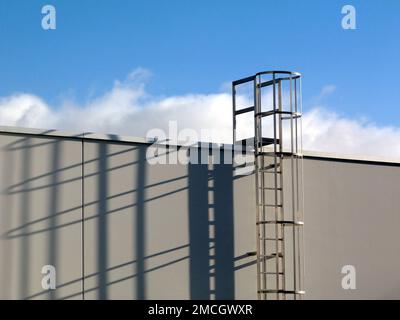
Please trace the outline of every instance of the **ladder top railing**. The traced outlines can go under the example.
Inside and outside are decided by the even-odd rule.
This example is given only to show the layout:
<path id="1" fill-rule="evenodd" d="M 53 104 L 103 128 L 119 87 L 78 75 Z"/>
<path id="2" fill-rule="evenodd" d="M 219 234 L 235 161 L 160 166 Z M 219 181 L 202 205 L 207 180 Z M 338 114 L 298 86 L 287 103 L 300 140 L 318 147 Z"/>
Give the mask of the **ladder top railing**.
<path id="1" fill-rule="evenodd" d="M 271 71 L 262 71 L 257 73 L 252 76 L 247 77 L 233 81 L 232 83 L 234 86 L 242 84 L 248 82 L 253 81 L 256 77 L 264 75 L 289 75 L 292 77 L 274 79 L 276 80 L 274 81 L 285 80 L 296 79 L 301 77 L 301 73 L 281 70 L 275 70 Z"/>

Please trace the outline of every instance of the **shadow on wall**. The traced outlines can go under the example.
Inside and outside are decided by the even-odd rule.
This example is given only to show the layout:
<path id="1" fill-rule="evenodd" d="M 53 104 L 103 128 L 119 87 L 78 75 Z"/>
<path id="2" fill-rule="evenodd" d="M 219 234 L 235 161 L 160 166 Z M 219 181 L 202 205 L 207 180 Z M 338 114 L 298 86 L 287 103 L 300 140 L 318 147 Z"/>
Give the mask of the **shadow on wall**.
<path id="1" fill-rule="evenodd" d="M 208 164 L 190 164 L 188 169 L 189 175 L 188 183 L 189 189 L 189 224 L 190 246 L 190 291 L 191 299 L 234 299 L 234 243 L 233 190 L 233 170 L 232 165 L 214 165 L 210 170 Z"/>
<path id="2" fill-rule="evenodd" d="M 247 256 L 234 257 L 233 166 L 228 164 L 213 165 L 191 164 L 187 166 L 187 175 L 150 183 L 146 182 L 152 166 L 146 162 L 146 145 L 126 147 L 117 152 L 109 150 L 112 143 L 98 142 L 98 155 L 90 160 L 84 159 L 84 143 L 80 140 L 65 140 L 50 138 L 16 138 L 2 147 L 3 163 L 1 168 L 4 185 L 1 206 L 1 280 L 0 297 L 4 299 L 80 299 L 93 292 L 97 299 L 111 299 L 110 289 L 127 282 L 133 286 L 129 298 L 143 299 L 156 298 L 148 294 L 148 278 L 151 273 L 184 261 L 189 262 L 189 280 L 185 285 L 189 287 L 189 299 L 235 299 L 235 271 L 253 265 L 255 261 L 236 267 L 234 263 Z M 86 272 L 80 277 L 72 277 L 58 285 L 56 290 L 38 290 L 43 275 L 32 276 L 32 270 L 41 270 L 35 257 L 40 249 L 35 243 L 39 238 L 48 240 L 47 252 L 39 253 L 47 263 L 55 266 L 57 270 L 65 268 L 59 263 L 64 249 L 59 239 L 59 232 L 77 225 L 81 227 L 89 221 L 96 221 L 96 246 L 95 250 L 97 272 Z M 150 254 L 146 250 L 147 245 L 148 215 L 153 213 L 147 208 L 151 202 L 178 193 L 187 191 L 188 203 L 181 204 L 181 212 L 188 215 L 188 230 L 176 230 L 172 232 L 186 232 L 189 236 L 188 243 Z M 109 232 L 113 227 L 108 218 L 129 209 L 135 220 L 131 230 L 134 241 L 132 247 L 134 259 L 117 264 L 110 261 Z M 97 200 L 87 202 L 83 193 L 81 198 L 84 203 L 61 209 L 59 205 L 60 201 L 68 201 L 69 194 L 63 193 L 61 186 L 71 183 L 84 184 L 89 177 L 97 177 Z M 110 176 L 128 166 L 136 171 L 133 177 L 135 188 L 121 193 L 113 193 L 110 189 Z M 77 143 L 82 146 L 82 154 L 75 156 L 80 160 L 62 167 L 63 146 L 68 143 Z M 34 150 L 38 146 L 50 149 L 51 158 L 48 172 L 36 174 L 39 159 Z M 185 187 L 174 189 L 154 197 L 148 196 L 148 189 L 167 185 L 178 180 L 187 182 Z M 150 258 L 168 256 L 185 250 L 190 253 L 157 265 L 147 265 Z M 47 212 L 32 211 L 32 200 L 44 191 L 49 201 L 39 208 L 47 208 Z M 110 205 L 112 200 L 123 196 L 129 196 L 132 202 L 119 208 Z M 110 277 L 112 271 L 131 267 L 132 273 L 121 278 Z M 112 166 L 110 159 L 122 156 L 131 160 Z M 97 206 L 97 213 L 86 217 L 84 209 L 93 205 Z M 76 263 L 86 265 L 87 252 L 83 252 Z M 72 220 L 64 219 L 78 210 L 81 218 Z M 98 171 L 86 172 L 85 167 L 94 163 Z M 17 279 L 19 291 L 15 293 L 11 279 Z M 19 257 L 19 266 L 13 266 L 13 254 Z M 77 253 L 85 249 L 81 242 L 82 248 L 76 248 Z M 90 287 L 85 284 L 91 282 L 97 284 Z M 19 166 L 15 163 L 17 158 L 22 162 Z M 22 203 L 15 205 L 16 197 Z M 164 241 L 162 237 L 151 241 Z M 175 299 L 173 289 L 170 298 Z M 78 287 L 82 289 L 64 290 Z"/>

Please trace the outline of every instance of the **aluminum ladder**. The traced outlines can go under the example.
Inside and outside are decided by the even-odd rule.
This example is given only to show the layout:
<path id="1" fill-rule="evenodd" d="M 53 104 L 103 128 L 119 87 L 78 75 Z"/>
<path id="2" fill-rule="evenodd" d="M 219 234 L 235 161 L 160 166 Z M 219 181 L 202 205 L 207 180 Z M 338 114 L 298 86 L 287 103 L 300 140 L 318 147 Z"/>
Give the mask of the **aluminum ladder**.
<path id="1" fill-rule="evenodd" d="M 266 71 L 232 82 L 233 114 L 233 142 L 235 146 L 239 145 L 244 146 L 254 152 L 255 198 L 256 206 L 256 252 L 251 253 L 257 256 L 257 293 L 258 299 L 301 299 L 305 293 L 303 289 L 304 268 L 303 263 L 303 211 L 301 133 L 301 77 L 299 73 L 284 71 Z M 254 135 L 247 137 L 243 136 L 238 139 L 238 132 L 239 117 L 247 116 L 254 116 Z M 242 87 L 249 89 L 244 94 L 240 95 L 237 90 Z M 240 106 L 239 100 L 246 101 L 251 105 Z"/>

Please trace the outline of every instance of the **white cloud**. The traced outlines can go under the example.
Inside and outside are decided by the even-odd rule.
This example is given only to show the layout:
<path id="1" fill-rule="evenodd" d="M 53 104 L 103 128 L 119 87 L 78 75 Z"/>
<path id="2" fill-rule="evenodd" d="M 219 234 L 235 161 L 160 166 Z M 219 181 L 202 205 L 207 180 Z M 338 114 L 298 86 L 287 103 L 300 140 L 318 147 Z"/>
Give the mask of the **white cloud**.
<path id="1" fill-rule="evenodd" d="M 44 101 L 38 97 L 30 94 L 17 94 L 4 98 L 0 98 L 0 118 L 1 124 L 6 125 L 20 126 L 35 127 L 39 127 L 45 124 L 43 120 L 50 115 L 50 109 Z"/>
<path id="2" fill-rule="evenodd" d="M 314 108 L 309 112 L 305 113 L 303 120 L 303 146 L 305 150 L 313 150 L 334 153 L 357 155 L 373 155 L 385 157 L 400 157 L 400 128 L 388 126 L 378 126 L 365 120 L 349 119 L 322 108 Z"/>
<path id="3" fill-rule="evenodd" d="M 191 128 L 200 134 L 201 129 L 212 129 L 212 137 L 202 137 L 208 141 L 230 143 L 232 135 L 231 128 L 232 117 L 230 92 L 211 94 L 188 94 L 179 96 L 155 97 L 148 94 L 145 89 L 145 83 L 150 74 L 145 69 L 139 69 L 129 75 L 125 81 L 116 81 L 111 89 L 103 95 L 96 97 L 84 104 L 80 105 L 66 102 L 61 106 L 50 106 L 42 99 L 32 94 L 22 93 L 0 98 L 0 124 L 3 125 L 74 131 L 97 132 L 138 136 L 145 136 L 149 130 L 153 128 L 168 129 L 169 121 L 178 121 L 178 129 Z M 305 150 L 357 155 L 372 155 L 392 157 L 400 157 L 400 127 L 378 126 L 365 120 L 349 119 L 321 107 L 314 107 L 304 114 L 303 121 L 303 146 Z M 251 125 L 252 121 L 251 117 L 243 122 L 242 129 L 250 135 L 253 130 Z M 331 85 L 323 88 L 319 97 L 325 96 L 334 92 L 335 87 Z M 243 105 L 250 105 L 250 101 L 242 95 L 238 101 Z"/>

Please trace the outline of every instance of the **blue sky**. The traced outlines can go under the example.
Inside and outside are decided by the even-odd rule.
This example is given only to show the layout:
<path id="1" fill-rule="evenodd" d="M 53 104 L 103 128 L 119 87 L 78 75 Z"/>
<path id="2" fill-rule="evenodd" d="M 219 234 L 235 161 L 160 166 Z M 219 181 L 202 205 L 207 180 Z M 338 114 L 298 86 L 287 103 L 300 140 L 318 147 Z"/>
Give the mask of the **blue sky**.
<path id="1" fill-rule="evenodd" d="M 41 97 L 51 105 L 57 105 L 66 97 L 72 97 L 78 101 L 84 101 L 109 90 L 115 79 L 124 79 L 127 74 L 138 67 L 146 68 L 153 73 L 148 89 L 151 94 L 159 96 L 180 95 L 190 93 L 218 93 L 223 83 L 263 70 L 274 69 L 287 69 L 302 72 L 304 104 L 306 111 L 324 86 L 333 85 L 337 89 L 322 102 L 339 114 L 349 117 L 366 117 L 379 125 L 400 126 L 400 58 L 400 0 L 387 0 L 339 1 L 335 0 L 227 1 L 185 1 L 181 0 L 157 1 L 94 0 L 72 1 L 0 0 L 0 96 L 4 97 L 19 92 L 27 92 Z M 57 10 L 57 30 L 44 32 L 41 27 L 41 7 L 46 4 L 53 4 Z M 346 4 L 354 5 L 357 11 L 357 30 L 342 30 L 341 25 L 341 7 Z"/>

